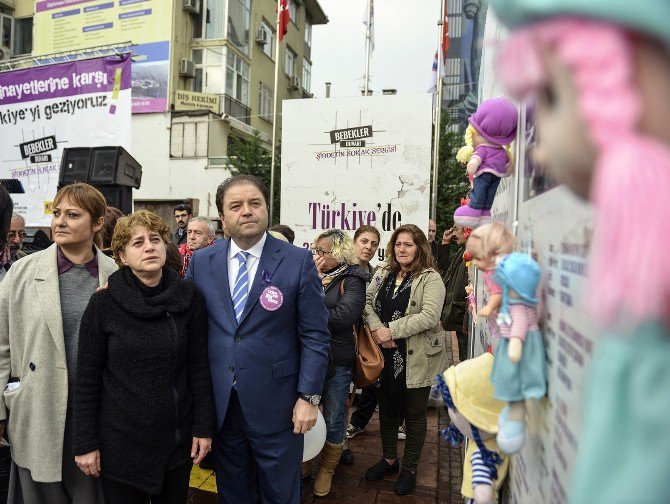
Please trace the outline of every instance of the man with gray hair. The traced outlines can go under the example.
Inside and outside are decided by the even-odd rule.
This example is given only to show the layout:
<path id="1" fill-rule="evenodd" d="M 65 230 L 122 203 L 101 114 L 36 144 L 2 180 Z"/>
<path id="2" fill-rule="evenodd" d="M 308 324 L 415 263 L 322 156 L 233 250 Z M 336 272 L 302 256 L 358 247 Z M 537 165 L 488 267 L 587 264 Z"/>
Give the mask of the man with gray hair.
<path id="1" fill-rule="evenodd" d="M 199 216 L 190 219 L 187 226 L 187 242 L 179 246 L 179 251 L 182 257 L 182 267 L 181 274 L 184 276 L 191 258 L 194 252 L 199 249 L 204 248 L 210 245 L 214 242 L 215 234 L 215 224 L 210 218 Z"/>
<path id="2" fill-rule="evenodd" d="M 9 233 L 8 233 L 7 237 L 9 245 L 11 262 L 14 262 L 23 257 L 27 254 L 21 249 L 23 240 L 25 236 L 25 219 L 19 213 L 13 213 L 11 220 Z"/>

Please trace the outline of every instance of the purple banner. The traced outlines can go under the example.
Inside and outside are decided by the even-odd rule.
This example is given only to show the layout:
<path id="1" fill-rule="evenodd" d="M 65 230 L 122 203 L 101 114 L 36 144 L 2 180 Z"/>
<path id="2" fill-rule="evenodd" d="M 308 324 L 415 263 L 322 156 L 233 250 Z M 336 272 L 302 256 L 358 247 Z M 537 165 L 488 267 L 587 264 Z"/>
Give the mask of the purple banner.
<path id="1" fill-rule="evenodd" d="M 45 11 L 58 9 L 71 6 L 90 2 L 95 0 L 45 0 L 36 2 L 35 7 L 35 12 L 41 12 Z"/>
<path id="2" fill-rule="evenodd" d="M 129 54 L 122 58 L 112 57 L 92 59 L 0 73 L 0 107 L 10 104 L 65 97 L 93 93 L 104 93 L 113 91 L 115 75 L 118 68 L 122 69 L 120 90 L 131 89 L 131 58 Z"/>

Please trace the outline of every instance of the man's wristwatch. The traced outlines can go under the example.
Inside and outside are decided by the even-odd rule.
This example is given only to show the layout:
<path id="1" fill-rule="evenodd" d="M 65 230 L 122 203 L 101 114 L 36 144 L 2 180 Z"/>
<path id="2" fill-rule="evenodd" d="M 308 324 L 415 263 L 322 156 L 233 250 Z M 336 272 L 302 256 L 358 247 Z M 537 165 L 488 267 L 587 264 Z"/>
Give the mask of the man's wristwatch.
<path id="1" fill-rule="evenodd" d="M 301 393 L 299 393 L 299 398 L 307 402 L 311 405 L 313 406 L 317 406 L 320 404 L 321 400 L 321 396 L 316 394 L 312 395 Z"/>

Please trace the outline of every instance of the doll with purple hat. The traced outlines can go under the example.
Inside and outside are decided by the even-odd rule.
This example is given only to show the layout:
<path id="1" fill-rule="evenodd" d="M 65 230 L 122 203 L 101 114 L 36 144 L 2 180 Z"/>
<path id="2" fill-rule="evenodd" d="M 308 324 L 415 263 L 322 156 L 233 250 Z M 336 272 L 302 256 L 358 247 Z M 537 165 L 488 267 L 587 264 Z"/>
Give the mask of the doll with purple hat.
<path id="1" fill-rule="evenodd" d="M 456 156 L 458 160 L 466 165 L 467 173 L 473 177 L 473 185 L 468 206 L 458 208 L 454 214 L 454 222 L 460 226 L 473 228 L 490 221 L 492 204 L 501 178 L 510 176 L 513 165 L 512 157 L 507 147 L 516 138 L 517 122 L 517 109 L 508 99 L 496 98 L 482 102 L 475 113 L 468 118 L 469 124 L 465 134 L 466 146 L 462 147 Z"/>

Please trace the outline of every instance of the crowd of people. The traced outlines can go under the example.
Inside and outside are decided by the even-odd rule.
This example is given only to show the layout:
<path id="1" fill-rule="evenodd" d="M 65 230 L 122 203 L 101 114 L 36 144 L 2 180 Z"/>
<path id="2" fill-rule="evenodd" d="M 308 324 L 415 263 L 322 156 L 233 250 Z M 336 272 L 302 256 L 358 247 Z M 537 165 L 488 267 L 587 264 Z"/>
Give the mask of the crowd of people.
<path id="1" fill-rule="evenodd" d="M 412 492 L 427 430 L 427 402 L 436 375 L 447 367 L 444 328 L 462 329 L 465 310 L 462 253 L 448 254 L 452 239 L 464 244 L 462 227 L 446 230 L 441 244 L 434 243 L 435 223 L 430 221 L 428 237 L 417 225 L 405 224 L 395 230 L 386 250 L 387 261 L 375 268 L 370 263 L 381 243 L 379 230 L 362 225 L 352 237 L 340 229 L 326 229 L 315 237 L 309 250 L 292 245 L 295 235 L 287 225 L 268 227 L 268 191 L 259 179 L 245 175 L 228 178 L 217 189 L 216 199 L 224 236 L 217 239 L 215 223 L 206 217 L 194 217 L 188 204 L 175 206 L 176 234 L 158 215 L 143 209 L 126 216 L 107 206 L 101 192 L 83 182 L 63 187 L 54 198 L 50 248 L 27 255 L 20 250 L 26 222 L 12 211 L 11 197 L 0 191 L 2 267 L 0 293 L 0 429 L 12 446 L 0 459 L 0 477 L 13 466 L 9 495 L 20 491 L 25 503 L 185 503 L 192 464 L 209 462 L 215 469 L 220 502 L 300 502 L 303 478 L 312 475 L 312 461 L 302 463 L 304 434 L 314 426 L 321 407 L 328 433 L 316 469 L 313 492 L 316 497 L 329 494 L 336 464 L 354 462 L 346 441 L 364 430 L 378 403 L 383 450 L 380 460 L 364 473 L 371 482 L 399 471 L 394 491 L 400 495 Z M 379 380 L 363 390 L 349 424 L 349 402 L 356 356 L 354 339 L 361 324 L 367 324 L 385 359 Z M 397 455 L 398 439 L 406 439 L 402 464 Z"/>

